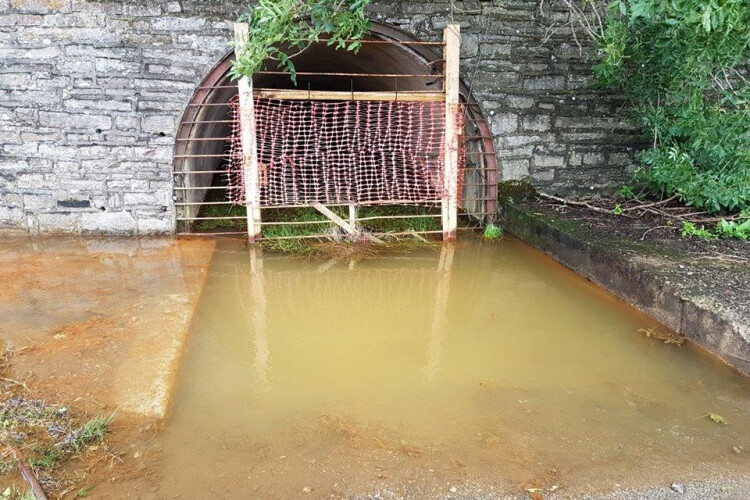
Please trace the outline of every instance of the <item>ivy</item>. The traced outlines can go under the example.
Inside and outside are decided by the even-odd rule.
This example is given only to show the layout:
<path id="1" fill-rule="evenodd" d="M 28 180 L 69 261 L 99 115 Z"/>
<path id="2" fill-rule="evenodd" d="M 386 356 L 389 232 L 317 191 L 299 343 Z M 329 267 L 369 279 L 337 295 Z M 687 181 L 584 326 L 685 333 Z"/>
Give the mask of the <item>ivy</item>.
<path id="1" fill-rule="evenodd" d="M 609 3 L 609 14 L 598 42 L 602 61 L 594 68 L 600 83 L 622 92 L 629 100 L 654 147 L 643 155 L 644 167 L 638 176 L 655 194 L 667 196 L 677 195 L 684 203 L 709 212 L 737 212 L 750 207 L 750 86 L 744 72 L 750 60 L 750 0 L 614 0 Z"/>
<path id="2" fill-rule="evenodd" d="M 248 12 L 240 17 L 238 21 L 249 24 L 249 38 L 246 44 L 234 48 L 239 52 L 230 72 L 232 79 L 238 79 L 244 76 L 251 77 L 271 61 L 279 69 L 288 73 L 296 85 L 296 69 L 292 60 L 325 37 L 328 45 L 339 49 L 356 52 L 360 49 L 361 41 L 370 26 L 363 10 L 371 0 L 258 0 L 250 4 Z"/>

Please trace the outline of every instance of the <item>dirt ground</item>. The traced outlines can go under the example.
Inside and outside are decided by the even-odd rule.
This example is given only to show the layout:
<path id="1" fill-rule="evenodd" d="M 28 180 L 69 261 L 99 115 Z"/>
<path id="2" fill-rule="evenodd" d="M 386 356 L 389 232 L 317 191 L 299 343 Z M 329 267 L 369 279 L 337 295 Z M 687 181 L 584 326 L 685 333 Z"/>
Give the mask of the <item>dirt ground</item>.
<path id="1" fill-rule="evenodd" d="M 116 415 L 104 443 L 82 450 L 52 473 L 56 482 L 48 493 L 55 499 L 88 495 L 94 485 L 123 482 L 135 477 L 142 481 L 150 474 L 151 452 L 145 445 L 158 431 L 169 404 L 169 394 L 192 315 L 205 279 L 215 243 L 204 240 L 77 238 L 62 237 L 45 239 L 11 237 L 0 240 L 0 335 L 8 361 L 2 386 L 2 400 L 25 398 L 63 406 L 80 421 L 95 415 Z M 0 477 L 0 491 L 7 486 L 25 488 L 17 473 Z"/>

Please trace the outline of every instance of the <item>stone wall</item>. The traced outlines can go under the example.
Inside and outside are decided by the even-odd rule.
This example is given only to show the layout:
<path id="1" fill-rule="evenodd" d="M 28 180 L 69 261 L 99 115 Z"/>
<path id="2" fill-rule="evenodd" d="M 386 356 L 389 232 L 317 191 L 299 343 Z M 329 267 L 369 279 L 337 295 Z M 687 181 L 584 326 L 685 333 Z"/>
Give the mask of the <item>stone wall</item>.
<path id="1" fill-rule="evenodd" d="M 33 233 L 54 231 L 146 234 L 174 231 L 171 168 L 177 124 L 193 92 L 211 67 L 228 52 L 227 42 L 232 36 L 232 22 L 244 8 L 244 2 L 233 0 L 172 1 L 154 0 L 141 5 L 121 0 L 0 0 L 0 227 L 20 229 Z M 483 107 L 494 134 L 503 179 L 527 178 L 547 191 L 566 194 L 596 191 L 617 186 L 628 178 L 639 136 L 616 114 L 623 104 L 616 98 L 593 89 L 590 48 L 578 49 L 568 30 L 549 29 L 567 23 L 567 11 L 546 1 L 544 12 L 539 12 L 537 0 L 454 1 L 454 12 L 449 1 L 413 1 L 376 0 L 370 9 L 373 19 L 393 24 L 426 39 L 436 39 L 450 18 L 463 25 L 462 72 Z"/>

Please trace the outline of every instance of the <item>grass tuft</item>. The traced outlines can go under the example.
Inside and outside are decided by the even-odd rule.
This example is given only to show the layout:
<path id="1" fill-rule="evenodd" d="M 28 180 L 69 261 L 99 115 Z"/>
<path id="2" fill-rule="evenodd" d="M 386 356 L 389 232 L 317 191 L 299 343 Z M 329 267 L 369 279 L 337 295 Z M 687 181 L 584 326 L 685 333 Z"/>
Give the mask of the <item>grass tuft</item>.
<path id="1" fill-rule="evenodd" d="M 501 226 L 492 224 L 491 223 L 486 226 L 482 237 L 486 240 L 491 240 L 495 241 L 499 240 L 503 238 L 504 234 L 503 230 Z"/>
<path id="2" fill-rule="evenodd" d="M 95 417 L 87 421 L 81 426 L 67 434 L 64 440 L 54 445 L 59 449 L 75 451 L 79 451 L 89 444 L 101 441 L 106 435 L 108 427 L 116 416 L 116 412 L 108 416 L 101 416 Z"/>

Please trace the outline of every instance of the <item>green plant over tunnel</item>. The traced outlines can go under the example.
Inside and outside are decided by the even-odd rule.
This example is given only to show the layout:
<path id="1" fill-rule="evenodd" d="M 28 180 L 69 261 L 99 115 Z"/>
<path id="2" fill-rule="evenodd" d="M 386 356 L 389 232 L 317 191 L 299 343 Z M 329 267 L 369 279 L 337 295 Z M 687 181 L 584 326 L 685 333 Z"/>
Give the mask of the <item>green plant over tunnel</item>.
<path id="1" fill-rule="evenodd" d="M 653 146 L 642 155 L 643 166 L 637 176 L 654 194 L 666 196 L 677 195 L 682 202 L 708 212 L 738 212 L 750 206 L 750 87 L 746 72 L 750 58 L 750 0 L 615 0 L 610 2 L 608 17 L 599 30 L 589 30 L 597 40 L 602 58 L 595 71 L 601 83 L 623 93 L 633 106 L 637 116 Z"/>
<path id="2" fill-rule="evenodd" d="M 369 26 L 364 10 L 371 0 L 259 0 L 250 3 L 249 12 L 241 16 L 239 21 L 248 23 L 250 36 L 246 43 L 239 48 L 238 56 L 231 70 L 231 78 L 238 79 L 243 76 L 250 77 L 264 66 L 268 60 L 275 62 L 277 67 L 289 73 L 292 80 L 296 83 L 296 72 L 293 59 L 320 40 L 321 36 L 325 36 L 328 45 L 349 51 L 357 52 L 361 45 L 360 41 L 365 35 Z"/>

